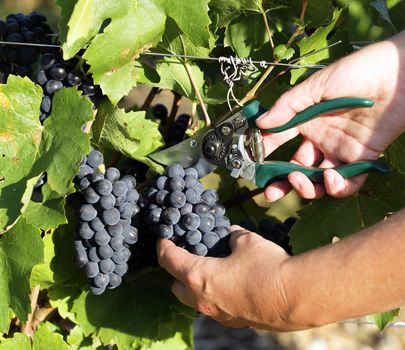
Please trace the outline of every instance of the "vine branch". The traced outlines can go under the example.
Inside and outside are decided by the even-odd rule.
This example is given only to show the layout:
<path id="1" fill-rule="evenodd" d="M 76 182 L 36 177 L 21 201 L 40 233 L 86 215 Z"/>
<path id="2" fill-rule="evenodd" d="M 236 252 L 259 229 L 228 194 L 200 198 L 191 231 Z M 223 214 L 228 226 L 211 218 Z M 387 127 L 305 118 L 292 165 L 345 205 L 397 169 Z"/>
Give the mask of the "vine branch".
<path id="1" fill-rule="evenodd" d="M 159 91 L 159 88 L 157 87 L 152 87 L 152 88 L 149 93 L 141 107 L 141 110 L 145 110 L 146 111 L 150 106 L 153 100 Z"/>
<path id="2" fill-rule="evenodd" d="M 168 120 L 167 124 L 165 128 L 165 132 L 164 133 L 166 142 L 168 141 L 167 138 L 169 133 L 173 126 L 179 107 L 182 96 L 178 93 L 174 91 L 173 92 L 174 96 L 173 101 Z"/>
<path id="3" fill-rule="evenodd" d="M 40 289 L 40 285 L 33 287 L 31 294 L 31 312 L 28 316 L 27 322 L 25 325 L 21 324 L 21 332 L 26 334 L 31 337 L 32 337 L 35 331 L 35 328 L 33 324 L 34 316 L 37 306 Z"/>

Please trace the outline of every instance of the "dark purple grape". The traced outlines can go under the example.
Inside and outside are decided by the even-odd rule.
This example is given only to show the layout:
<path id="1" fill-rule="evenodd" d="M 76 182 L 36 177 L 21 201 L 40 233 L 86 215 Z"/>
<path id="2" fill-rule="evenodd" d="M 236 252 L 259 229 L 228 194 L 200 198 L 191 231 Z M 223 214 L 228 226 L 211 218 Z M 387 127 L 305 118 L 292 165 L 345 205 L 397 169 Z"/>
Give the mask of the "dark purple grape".
<path id="1" fill-rule="evenodd" d="M 100 288 L 106 288 L 109 283 L 109 276 L 108 274 L 100 273 L 94 277 L 92 283 L 93 281 L 94 286 Z"/>
<path id="2" fill-rule="evenodd" d="M 118 236 L 122 234 L 123 230 L 122 224 L 120 222 L 114 225 L 107 226 L 106 229 L 109 235 L 113 237 L 116 236 Z"/>
<path id="3" fill-rule="evenodd" d="M 103 230 L 97 231 L 94 235 L 94 242 L 99 246 L 107 245 L 109 242 L 111 238 L 110 236 L 105 229 L 101 229 Z"/>
<path id="4" fill-rule="evenodd" d="M 113 187 L 112 183 L 108 180 L 106 179 L 102 179 L 104 180 L 100 180 L 95 183 L 95 188 L 97 192 L 100 196 L 105 196 L 111 193 L 113 188 Z"/>
<path id="5" fill-rule="evenodd" d="M 114 183 L 112 187 L 112 193 L 117 197 L 123 196 L 127 193 L 128 189 L 126 183 L 120 180 L 119 180 L 115 182 Z"/>
<path id="6" fill-rule="evenodd" d="M 138 231 L 136 227 L 131 226 L 130 225 L 129 230 L 125 230 L 122 235 L 124 239 L 124 242 L 128 245 L 132 245 L 136 243 L 138 239 Z"/>
<path id="7" fill-rule="evenodd" d="M 192 253 L 199 256 L 206 256 L 208 252 L 208 248 L 202 243 L 197 243 L 196 245 L 192 246 Z"/>
<path id="8" fill-rule="evenodd" d="M 185 237 L 187 244 L 191 245 L 195 245 L 201 241 L 202 237 L 202 233 L 198 230 L 188 230 Z"/>
<path id="9" fill-rule="evenodd" d="M 220 239 L 222 239 L 228 236 L 230 233 L 229 229 L 227 227 L 219 226 L 214 229 L 214 232 L 218 235 Z"/>
<path id="10" fill-rule="evenodd" d="M 73 70 L 74 71 L 69 72 L 67 76 L 67 81 L 70 86 L 76 86 L 80 85 L 82 81 L 80 75 L 81 74 L 77 71 Z"/>
<path id="11" fill-rule="evenodd" d="M 98 256 L 102 259 L 107 259 L 112 257 L 113 255 L 113 249 L 109 246 L 111 245 L 105 245 L 98 247 Z"/>
<path id="12" fill-rule="evenodd" d="M 79 210 L 79 218 L 84 221 L 90 221 L 94 219 L 97 215 L 97 212 L 91 204 L 82 204 Z"/>
<path id="13" fill-rule="evenodd" d="M 105 174 L 105 178 L 110 181 L 113 182 L 117 181 L 120 177 L 121 176 L 119 171 L 118 169 L 114 167 L 111 167 L 107 169 Z"/>
<path id="14" fill-rule="evenodd" d="M 184 178 L 184 171 L 183 167 L 178 164 L 175 164 L 170 166 L 166 169 L 166 173 L 169 178 L 178 177 Z"/>
<path id="15" fill-rule="evenodd" d="M 112 273 L 109 274 L 109 282 L 108 287 L 109 289 L 113 289 L 119 286 L 122 282 L 122 277 L 119 275 L 112 272 Z"/>
<path id="16" fill-rule="evenodd" d="M 166 188 L 166 184 L 168 180 L 169 179 L 165 176 L 160 176 L 156 181 L 156 188 L 159 190 L 164 190 Z"/>
<path id="17" fill-rule="evenodd" d="M 122 235 L 119 235 L 112 237 L 109 243 L 112 249 L 117 250 L 121 249 L 123 247 L 124 241 L 124 237 Z"/>
<path id="18" fill-rule="evenodd" d="M 210 212 L 210 208 L 204 203 L 197 203 L 193 208 L 193 212 L 200 216 L 200 217 L 205 216 L 207 216 Z"/>
<path id="19" fill-rule="evenodd" d="M 55 80 L 48 80 L 46 84 L 44 89 L 47 95 L 52 95 L 57 91 L 63 88 L 63 85 L 61 81 Z"/>
<path id="20" fill-rule="evenodd" d="M 91 261 L 87 263 L 84 268 L 85 268 L 86 275 L 88 278 L 92 278 L 96 276 L 99 272 L 99 265 L 96 263 Z"/>
<path id="21" fill-rule="evenodd" d="M 183 192 L 179 191 L 174 191 L 169 195 L 168 200 L 168 202 L 171 207 L 177 208 L 181 208 L 185 205 L 186 201 L 186 196 Z"/>
<path id="22" fill-rule="evenodd" d="M 103 221 L 106 225 L 116 225 L 120 220 L 120 212 L 115 208 L 110 208 L 112 209 L 103 210 L 101 214 L 101 217 Z"/>
<path id="23" fill-rule="evenodd" d="M 67 75 L 66 69 L 61 65 L 59 64 L 53 65 L 49 72 L 49 74 L 52 79 L 62 81 Z"/>
<path id="24" fill-rule="evenodd" d="M 99 203 L 102 209 L 109 209 L 113 208 L 116 203 L 116 198 L 111 194 L 107 194 L 109 195 L 101 196 L 99 202 Z"/>
<path id="25" fill-rule="evenodd" d="M 185 187 L 185 183 L 183 178 L 179 176 L 172 176 L 168 181 L 168 189 L 172 191 L 182 191 Z"/>
<path id="26" fill-rule="evenodd" d="M 161 217 L 164 222 L 169 225 L 174 225 L 178 223 L 181 217 L 181 215 L 178 209 L 171 207 L 169 207 L 162 211 Z"/>
<path id="27" fill-rule="evenodd" d="M 90 239 L 93 237 L 94 233 L 88 222 L 81 222 L 80 224 L 79 222 L 77 233 L 78 231 L 79 236 L 84 239 Z"/>
<path id="28" fill-rule="evenodd" d="M 96 247 L 92 247 L 87 250 L 88 259 L 91 261 L 97 263 L 101 260 L 97 253 L 97 248 Z"/>
<path id="29" fill-rule="evenodd" d="M 116 264 L 113 272 L 119 275 L 120 276 L 124 276 L 128 270 L 128 265 L 125 263 L 121 264 Z"/>
<path id="30" fill-rule="evenodd" d="M 198 228 L 201 231 L 205 233 L 212 231 L 215 226 L 215 217 L 211 214 L 209 214 L 205 216 L 200 216 L 200 224 Z"/>
<path id="31" fill-rule="evenodd" d="M 186 176 L 190 176 L 195 178 L 198 179 L 198 173 L 196 169 L 194 168 L 188 168 L 184 169 L 184 172 Z"/>
<path id="32" fill-rule="evenodd" d="M 92 187 L 88 187 L 83 193 L 83 197 L 86 202 L 90 204 L 94 204 L 98 202 L 100 198 L 100 197 Z"/>
<path id="33" fill-rule="evenodd" d="M 138 202 L 140 196 L 139 195 L 138 191 L 135 189 L 131 189 L 126 195 L 126 201 L 130 203 L 134 203 Z"/>
<path id="34" fill-rule="evenodd" d="M 93 231 L 100 231 L 104 229 L 104 225 L 100 219 L 101 218 L 97 217 L 90 222 L 90 226 Z"/>
<path id="35" fill-rule="evenodd" d="M 104 158 L 101 152 L 98 151 L 93 149 L 87 157 L 87 164 L 94 169 L 97 168 L 103 163 L 104 159 Z"/>
<path id="36" fill-rule="evenodd" d="M 204 234 L 202 238 L 202 243 L 209 249 L 213 248 L 219 241 L 220 239 L 218 235 L 214 232 L 208 232 Z"/>
<path id="37" fill-rule="evenodd" d="M 114 270 L 115 266 L 115 265 L 112 259 L 103 259 L 98 263 L 99 269 L 101 272 L 106 274 L 110 273 Z"/>
<path id="38" fill-rule="evenodd" d="M 205 202 L 209 207 L 211 207 L 215 204 L 218 199 L 218 195 L 216 191 L 214 190 L 209 189 L 209 190 L 204 191 L 201 196 L 201 200 Z"/>
<path id="39" fill-rule="evenodd" d="M 188 230 L 196 230 L 199 226 L 201 221 L 199 216 L 197 214 L 193 213 L 189 213 L 182 217 L 182 225 Z"/>
<path id="40" fill-rule="evenodd" d="M 185 193 L 187 202 L 191 204 L 196 204 L 200 202 L 201 198 L 201 196 L 199 192 L 194 188 L 190 189 L 187 189 Z"/>
<path id="41" fill-rule="evenodd" d="M 87 256 L 86 251 L 83 247 L 82 249 L 76 249 L 75 251 L 75 255 L 74 260 L 75 264 L 79 267 L 82 267 L 89 263 Z"/>
<path id="42" fill-rule="evenodd" d="M 158 231 L 159 235 L 161 238 L 170 239 L 173 235 L 173 226 L 171 225 L 160 224 L 158 227 Z"/>

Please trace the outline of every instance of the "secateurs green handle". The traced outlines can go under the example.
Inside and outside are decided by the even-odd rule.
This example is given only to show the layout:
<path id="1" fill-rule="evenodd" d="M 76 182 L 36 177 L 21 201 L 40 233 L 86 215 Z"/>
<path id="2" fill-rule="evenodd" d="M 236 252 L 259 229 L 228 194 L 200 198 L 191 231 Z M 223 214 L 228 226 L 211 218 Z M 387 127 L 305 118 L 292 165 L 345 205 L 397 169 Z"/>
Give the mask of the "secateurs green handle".
<path id="1" fill-rule="evenodd" d="M 323 182 L 324 168 L 306 167 L 287 162 L 279 161 L 270 161 L 262 163 L 255 164 L 255 177 L 256 184 L 260 187 L 265 187 L 270 183 L 278 180 L 285 179 L 291 172 L 298 171 L 308 176 L 314 182 L 319 183 Z M 339 109 L 359 107 L 372 107 L 374 104 L 373 100 L 360 98 L 339 98 L 321 102 L 311 106 L 301 112 L 296 114 L 290 121 L 281 126 L 269 129 L 261 130 L 268 133 L 276 133 L 284 131 L 311 120 L 324 113 Z M 389 167 L 381 161 L 369 160 L 351 163 L 340 167 L 333 168 L 345 178 L 350 178 L 371 171 L 386 174 L 390 171 Z M 250 127 L 256 127 L 255 120 L 267 111 L 258 101 L 254 101 L 243 108 L 242 113 L 248 121 Z"/>

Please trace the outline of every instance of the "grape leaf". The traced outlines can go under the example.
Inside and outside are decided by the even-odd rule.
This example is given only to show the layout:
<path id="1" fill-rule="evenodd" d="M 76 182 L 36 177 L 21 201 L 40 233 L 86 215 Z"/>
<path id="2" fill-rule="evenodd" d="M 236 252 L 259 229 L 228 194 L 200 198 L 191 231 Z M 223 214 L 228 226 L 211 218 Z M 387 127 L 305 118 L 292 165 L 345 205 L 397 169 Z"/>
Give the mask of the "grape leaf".
<path id="1" fill-rule="evenodd" d="M 405 30 L 405 2 L 400 0 L 388 0 L 386 1 L 389 12 L 390 17 L 395 27 L 398 32 L 403 30 L 404 28 Z"/>
<path id="2" fill-rule="evenodd" d="M 277 46 L 274 51 L 274 57 L 279 60 L 287 60 L 291 58 L 294 54 L 294 49 L 292 48 L 287 48 L 286 45 L 282 44 L 281 44 Z"/>
<path id="3" fill-rule="evenodd" d="M 165 340 L 176 336 L 176 332 L 180 331 L 186 336 L 190 332 L 191 320 L 179 323 L 175 320 L 186 317 L 175 313 L 174 307 L 178 303 L 170 291 L 170 286 L 172 279 L 167 273 L 160 269 L 154 269 L 149 272 L 142 274 L 128 283 L 124 283 L 116 290 L 109 291 L 101 296 L 94 296 L 87 292 L 82 292 L 80 296 L 74 300 L 72 310 L 76 315 L 76 321 L 82 328 L 86 335 L 95 332 L 104 344 L 115 342 L 119 348 L 129 346 L 135 342 L 139 346 L 149 347 L 152 341 Z M 160 339 L 160 335 L 165 337 Z"/>
<path id="4" fill-rule="evenodd" d="M 158 0 L 163 8 L 164 8 L 167 16 L 173 19 L 181 30 L 189 39 L 194 45 L 209 48 L 210 46 L 210 36 L 208 27 L 211 22 L 208 13 L 208 4 L 209 0 L 195 0 L 191 3 L 186 1 L 170 0 Z"/>
<path id="5" fill-rule="evenodd" d="M 405 133 L 404 133 L 396 139 L 387 149 L 384 153 L 386 157 L 389 161 L 391 165 L 391 166 L 395 167 L 397 171 L 403 174 L 405 174 L 405 161 L 404 157 L 405 151 Z"/>
<path id="6" fill-rule="evenodd" d="M 333 13 L 333 17 L 330 23 L 324 27 L 320 27 L 310 36 L 304 38 L 297 44 L 300 50 L 300 56 L 303 56 L 314 51 L 327 47 L 329 44 L 337 42 L 344 37 L 338 37 L 335 33 L 329 40 L 329 36 L 331 33 L 343 19 L 345 15 L 345 11 L 342 8 L 341 10 L 335 9 Z M 346 39 L 343 43 L 329 50 L 324 50 L 306 57 L 302 57 L 296 64 L 310 64 L 319 63 L 325 60 L 329 60 L 338 56 L 345 52 L 347 48 L 344 43 L 348 41 Z M 307 71 L 307 69 L 294 69 L 291 73 L 291 84 L 295 84 Z"/>
<path id="7" fill-rule="evenodd" d="M 21 333 L 15 332 L 12 338 L 5 338 L 0 341 L 0 350 L 31 350 L 31 344 L 29 336 L 23 333 Z"/>
<path id="8" fill-rule="evenodd" d="M 169 17 L 166 22 L 166 28 L 161 42 L 159 43 L 158 48 L 162 48 L 165 50 L 174 54 L 181 54 L 198 56 L 202 56 L 204 57 L 209 55 L 210 49 L 206 47 L 202 46 L 195 45 L 188 36 L 184 35 L 174 20 Z M 212 36 L 210 41 L 214 41 L 214 37 Z M 211 43 L 210 47 L 214 45 Z"/>
<path id="9" fill-rule="evenodd" d="M 268 34 L 264 29 L 264 24 L 262 16 L 257 14 L 251 14 L 253 15 L 239 17 L 230 23 L 227 27 L 225 31 L 224 45 L 230 47 L 234 50 L 238 57 L 247 57 L 251 56 L 252 52 L 261 48 L 266 43 L 270 40 Z"/>
<path id="10" fill-rule="evenodd" d="M 156 70 L 160 77 L 160 81 L 152 85 L 176 91 L 181 95 L 190 99 L 196 101 L 197 99 L 192 83 L 186 69 L 185 65 L 187 65 L 198 89 L 201 95 L 204 96 L 203 91 L 204 75 L 200 68 L 196 65 L 191 63 L 183 63 L 175 58 L 165 58 L 156 65 Z"/>
<path id="11" fill-rule="evenodd" d="M 397 33 L 397 31 L 391 19 L 389 11 L 387 7 L 387 3 L 386 1 L 378 0 L 374 0 L 369 3 L 369 5 L 374 11 L 376 15 L 375 17 L 376 17 L 374 21 L 380 26 L 384 28 L 387 34 L 387 35 L 391 36 Z"/>
<path id="12" fill-rule="evenodd" d="M 26 223 L 24 219 L 20 219 L 8 232 L 0 236 L 0 305 L 3 305 L 0 309 L 0 332 L 7 330 L 9 320 L 7 304 L 9 305 L 22 322 L 26 322 L 28 313 L 31 312 L 29 279 L 32 270 L 35 265 L 42 261 L 43 257 L 43 244 L 40 235 L 40 231 L 32 226 Z"/>
<path id="13" fill-rule="evenodd" d="M 62 335 L 52 331 L 47 323 L 41 323 L 37 330 L 34 334 L 33 339 L 33 343 L 32 350 L 43 350 L 45 349 L 50 350 L 69 350 L 71 349 L 68 345 L 63 339 Z"/>
<path id="14" fill-rule="evenodd" d="M 400 309 L 394 309 L 392 310 L 375 314 L 368 316 L 368 319 L 375 323 L 381 332 L 382 331 L 383 331 L 386 326 L 391 322 L 393 321 L 393 319 L 399 315 Z"/>
<path id="15" fill-rule="evenodd" d="M 155 169 L 161 171 L 161 167 L 150 160 L 147 155 L 152 152 L 163 146 L 162 136 L 158 130 L 158 124 L 145 118 L 145 112 L 131 112 L 125 113 L 125 111 L 113 106 L 109 101 L 104 101 L 100 106 L 92 130 L 94 140 L 101 146 L 115 150 L 129 157 L 145 163 Z"/>
<path id="16" fill-rule="evenodd" d="M 1 111 L 0 128 L 0 232 L 7 228 L 17 219 L 30 196 L 35 181 L 27 187 L 27 182 L 32 176 L 29 175 L 39 152 L 42 131 L 42 127 L 39 121 L 39 111 L 42 94 L 42 89 L 36 86 L 27 78 L 21 78 L 10 75 L 8 79 L 8 83 L 4 85 L 0 85 L 0 107 Z M 22 200 L 26 191 L 27 193 L 25 203 Z"/>

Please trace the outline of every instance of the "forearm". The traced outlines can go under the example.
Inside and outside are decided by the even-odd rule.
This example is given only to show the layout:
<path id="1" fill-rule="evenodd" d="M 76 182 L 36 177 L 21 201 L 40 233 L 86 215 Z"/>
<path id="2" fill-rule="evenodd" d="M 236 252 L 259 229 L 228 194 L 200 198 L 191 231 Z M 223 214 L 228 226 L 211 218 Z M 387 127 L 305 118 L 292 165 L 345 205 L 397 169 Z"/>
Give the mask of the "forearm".
<path id="1" fill-rule="evenodd" d="M 289 329 L 307 328 L 341 320 L 362 316 L 376 312 L 391 309 L 405 304 L 405 209 L 386 220 L 338 242 L 292 258 L 287 260 L 282 268 L 283 282 L 287 304 L 289 308 Z"/>

